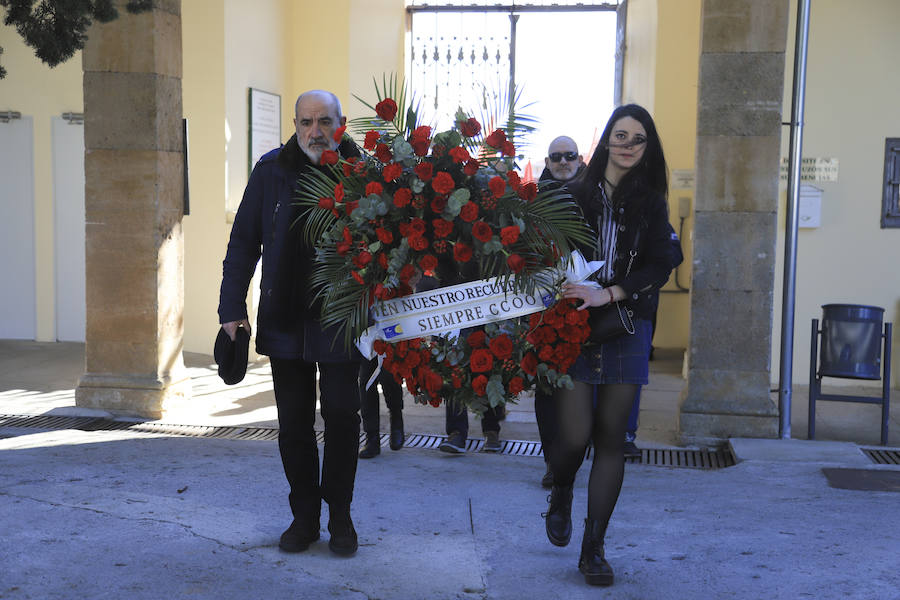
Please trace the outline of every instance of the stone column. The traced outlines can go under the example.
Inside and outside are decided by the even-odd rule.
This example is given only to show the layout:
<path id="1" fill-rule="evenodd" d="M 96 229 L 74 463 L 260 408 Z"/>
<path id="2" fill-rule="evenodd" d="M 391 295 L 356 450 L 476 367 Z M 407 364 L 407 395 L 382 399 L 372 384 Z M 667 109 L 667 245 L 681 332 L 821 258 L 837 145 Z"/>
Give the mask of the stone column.
<path id="1" fill-rule="evenodd" d="M 86 370 L 76 390 L 76 405 L 157 418 L 175 403 L 189 399 L 191 387 L 183 363 L 183 255 L 182 62 L 180 0 L 155 0 L 151 11 L 134 15 L 127 13 L 124 0 L 116 0 L 120 18 L 106 24 L 93 24 L 83 53 L 85 133 L 86 285 Z"/>
<path id="2" fill-rule="evenodd" d="M 679 424 L 680 439 L 685 444 L 714 445 L 730 437 L 778 437 L 778 409 L 770 390 L 780 145 L 789 0 L 703 0 L 697 131 L 695 220 L 693 235 L 693 262 L 688 382 L 682 397 Z"/>

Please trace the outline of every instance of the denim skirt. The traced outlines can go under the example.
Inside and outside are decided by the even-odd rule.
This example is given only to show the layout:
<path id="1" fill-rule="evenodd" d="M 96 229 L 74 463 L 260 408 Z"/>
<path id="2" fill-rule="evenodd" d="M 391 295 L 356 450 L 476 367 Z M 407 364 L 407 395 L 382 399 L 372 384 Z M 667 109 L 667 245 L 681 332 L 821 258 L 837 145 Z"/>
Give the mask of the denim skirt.
<path id="1" fill-rule="evenodd" d="M 649 369 L 648 365 L 652 334 L 652 324 L 649 320 L 635 319 L 634 324 L 635 331 L 633 335 L 626 334 L 599 345 L 586 345 L 569 372 L 573 380 L 589 384 L 633 384 L 646 385 L 648 381 Z"/>

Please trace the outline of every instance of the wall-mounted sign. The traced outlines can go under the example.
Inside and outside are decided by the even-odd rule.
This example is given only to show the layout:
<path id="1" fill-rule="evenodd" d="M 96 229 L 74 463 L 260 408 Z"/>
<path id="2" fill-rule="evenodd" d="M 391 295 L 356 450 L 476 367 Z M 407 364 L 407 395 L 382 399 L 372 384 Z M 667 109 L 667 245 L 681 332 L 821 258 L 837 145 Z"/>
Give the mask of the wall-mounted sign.
<path id="1" fill-rule="evenodd" d="M 693 189 L 695 185 L 695 171 L 690 169 L 673 169 L 671 172 L 671 178 L 670 187 L 673 189 Z"/>
<path id="2" fill-rule="evenodd" d="M 249 153 L 248 176 L 261 156 L 273 149 L 281 146 L 281 99 L 279 95 L 252 88 L 249 88 L 249 134 L 248 147 Z"/>
<path id="3" fill-rule="evenodd" d="M 801 184 L 800 188 L 798 214 L 799 228 L 816 228 L 821 226 L 821 207 L 823 190 L 814 186 L 806 184 Z"/>
<path id="4" fill-rule="evenodd" d="M 839 160 L 835 158 L 803 158 L 801 161 L 801 171 L 800 175 L 801 181 L 818 182 L 838 182 Z M 783 157 L 781 164 L 780 182 L 787 182 L 789 174 L 789 161 L 788 157 Z"/>

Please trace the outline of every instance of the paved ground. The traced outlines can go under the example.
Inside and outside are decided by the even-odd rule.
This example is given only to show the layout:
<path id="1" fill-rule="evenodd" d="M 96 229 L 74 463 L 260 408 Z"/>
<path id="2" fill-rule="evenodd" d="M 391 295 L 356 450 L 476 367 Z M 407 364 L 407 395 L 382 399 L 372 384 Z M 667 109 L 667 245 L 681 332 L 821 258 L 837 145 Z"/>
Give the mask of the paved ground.
<path id="1" fill-rule="evenodd" d="M 0 598 L 219 598 L 502 599 L 587 598 L 680 599 L 745 598 L 900 600 L 900 467 L 874 465 L 859 448 L 878 441 L 878 417 L 825 404 L 818 422 L 819 440 L 731 440 L 739 465 L 712 471 L 628 464 L 622 494 L 607 537 L 607 555 L 616 571 L 617 583 L 609 589 L 587 587 L 576 568 L 585 506 L 586 467 L 579 473 L 574 506 L 575 536 L 567 548 L 550 546 L 542 531 L 546 492 L 537 484 L 544 467 L 540 458 L 470 453 L 460 458 L 422 449 L 385 450 L 376 460 L 360 461 L 353 513 L 362 544 L 355 558 L 341 559 L 329 554 L 323 514 L 323 539 L 302 555 L 287 555 L 277 550 L 277 537 L 288 522 L 286 492 L 275 443 L 167 436 L 121 431 L 44 430 L 0 426 Z M 72 390 L 82 365 L 79 344 L 0 343 L 0 414 L 87 414 L 73 405 Z M 253 370 L 242 386 L 223 391 L 209 368 L 210 357 L 188 356 L 194 382 L 193 411 L 184 411 L 175 422 L 271 425 L 274 417 L 265 366 Z M 680 381 L 677 364 L 657 363 L 644 406 L 639 441 L 646 446 L 672 446 Z M 538 439 L 527 401 L 503 423 L 505 439 Z M 442 417 L 427 406 L 407 409 L 407 432 L 441 432 Z M 842 477 L 854 487 L 872 486 L 882 491 L 843 489 L 828 484 Z M 896 416 L 892 421 L 892 441 L 900 440 Z M 806 420 L 794 413 L 794 435 Z"/>

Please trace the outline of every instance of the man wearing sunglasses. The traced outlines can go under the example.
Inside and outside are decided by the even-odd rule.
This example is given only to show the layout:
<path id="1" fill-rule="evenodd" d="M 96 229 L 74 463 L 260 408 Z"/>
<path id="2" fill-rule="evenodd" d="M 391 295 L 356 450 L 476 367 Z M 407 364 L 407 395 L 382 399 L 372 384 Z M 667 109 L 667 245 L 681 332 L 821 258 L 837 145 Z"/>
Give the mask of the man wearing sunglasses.
<path id="1" fill-rule="evenodd" d="M 578 176 L 585 167 L 582 155 L 579 154 L 575 141 L 568 136 L 561 136 L 554 139 L 549 146 L 548 155 L 545 159 L 545 168 L 540 177 L 539 182 L 555 181 L 564 183 Z"/>

